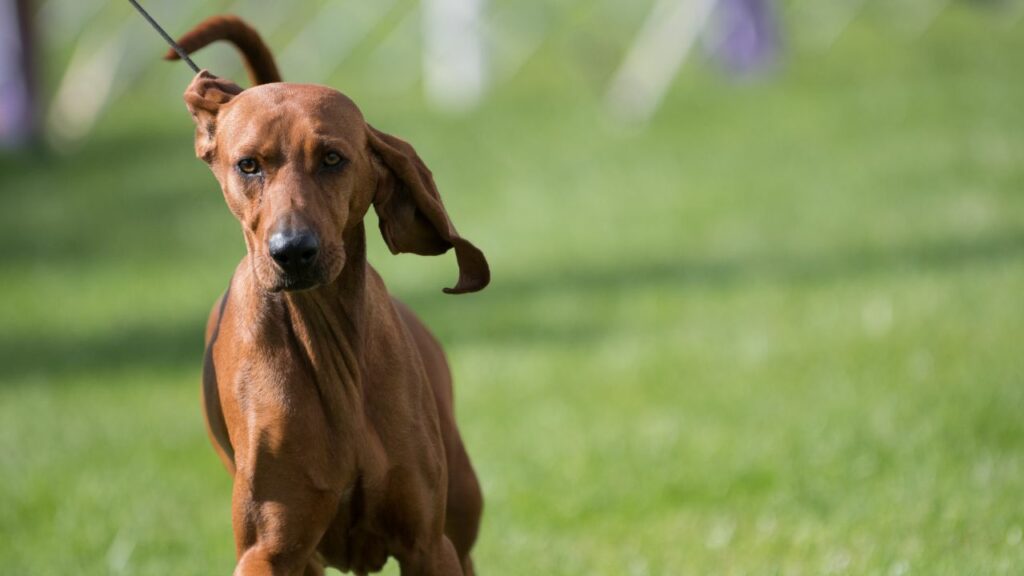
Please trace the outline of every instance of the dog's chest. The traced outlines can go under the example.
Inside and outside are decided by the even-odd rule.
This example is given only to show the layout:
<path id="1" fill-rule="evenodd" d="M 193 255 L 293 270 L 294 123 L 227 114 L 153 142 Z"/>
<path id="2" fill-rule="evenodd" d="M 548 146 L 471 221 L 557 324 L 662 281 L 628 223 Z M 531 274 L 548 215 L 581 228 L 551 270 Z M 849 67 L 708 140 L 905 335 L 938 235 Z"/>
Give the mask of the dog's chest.
<path id="1" fill-rule="evenodd" d="M 358 480 L 352 490 L 344 496 L 337 515 L 321 541 L 319 549 L 329 565 L 344 571 L 350 571 L 358 574 L 378 572 L 382 569 L 390 553 L 386 538 L 371 528 L 372 519 L 362 482 Z"/>
<path id="2" fill-rule="evenodd" d="M 356 530 L 349 533 L 345 539 L 332 541 L 330 546 L 322 546 L 321 551 L 330 566 L 335 567 L 344 572 L 352 572 L 358 574 L 374 573 L 382 570 L 389 556 L 385 540 L 378 536 L 374 536 L 365 531 Z"/>

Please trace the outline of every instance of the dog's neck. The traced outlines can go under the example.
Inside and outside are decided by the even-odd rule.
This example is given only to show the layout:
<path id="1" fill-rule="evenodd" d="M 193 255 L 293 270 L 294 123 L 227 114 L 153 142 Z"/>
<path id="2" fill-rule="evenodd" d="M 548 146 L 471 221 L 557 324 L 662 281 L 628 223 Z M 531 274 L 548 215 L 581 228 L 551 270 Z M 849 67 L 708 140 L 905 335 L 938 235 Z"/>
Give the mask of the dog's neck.
<path id="1" fill-rule="evenodd" d="M 246 282 L 257 313 L 253 321 L 255 338 L 266 341 L 268 346 L 287 346 L 303 358 L 322 395 L 337 393 L 339 386 L 348 394 L 360 395 L 362 383 L 360 366 L 365 336 L 367 259 L 364 224 L 360 223 L 344 237 L 345 263 L 337 278 L 331 282 L 306 291 L 267 293 L 257 286 L 255 282 Z"/>
<path id="2" fill-rule="evenodd" d="M 359 363 L 363 345 L 366 309 L 366 251 L 364 227 L 361 223 L 344 238 L 345 263 L 340 273 L 332 282 L 303 292 L 286 292 L 280 294 L 287 311 L 287 319 L 300 350 L 310 362 L 314 373 L 318 375 L 334 374 L 355 386 L 360 386 Z"/>

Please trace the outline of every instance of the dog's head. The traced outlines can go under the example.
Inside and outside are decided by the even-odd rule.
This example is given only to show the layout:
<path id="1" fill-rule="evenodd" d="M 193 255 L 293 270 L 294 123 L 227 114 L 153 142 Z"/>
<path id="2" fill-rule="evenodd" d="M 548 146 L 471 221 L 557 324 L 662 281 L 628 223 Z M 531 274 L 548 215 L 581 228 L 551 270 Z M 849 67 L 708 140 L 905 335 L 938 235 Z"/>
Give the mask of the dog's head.
<path id="1" fill-rule="evenodd" d="M 392 253 L 441 254 L 454 247 L 460 271 L 456 286 L 444 291 L 454 293 L 478 291 L 489 283 L 489 268 L 481 251 L 459 236 L 449 218 L 427 167 L 408 143 L 370 127 L 354 103 L 338 91 L 321 86 L 280 83 L 265 84 L 245 90 L 205 71 L 196 76 L 184 96 L 196 124 L 195 151 L 208 164 L 219 181 L 229 208 L 242 225 L 248 251 L 260 284 L 268 291 L 308 289 L 334 280 L 345 265 L 344 240 L 361 223 L 371 204 L 376 211 L 382 235 Z"/>

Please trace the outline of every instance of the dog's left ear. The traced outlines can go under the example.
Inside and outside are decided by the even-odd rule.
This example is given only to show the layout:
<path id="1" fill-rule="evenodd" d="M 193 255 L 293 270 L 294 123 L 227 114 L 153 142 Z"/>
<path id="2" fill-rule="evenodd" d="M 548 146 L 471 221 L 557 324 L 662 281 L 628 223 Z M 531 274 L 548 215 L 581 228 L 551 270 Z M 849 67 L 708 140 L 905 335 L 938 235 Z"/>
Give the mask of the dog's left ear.
<path id="1" fill-rule="evenodd" d="M 482 252 L 471 243 L 459 236 L 446 211 L 429 170 L 410 144 L 367 125 L 369 144 L 380 162 L 380 172 L 373 202 L 382 235 L 392 254 L 413 253 L 423 255 L 439 255 L 454 247 L 459 269 L 459 278 L 455 287 L 443 289 L 447 293 L 454 294 L 478 291 L 486 287 L 490 279 L 489 266 Z"/>
<path id="2" fill-rule="evenodd" d="M 214 155 L 215 145 L 216 118 L 221 107 L 242 92 L 242 88 L 230 81 L 216 77 L 206 70 L 197 74 L 185 92 L 184 99 L 196 125 L 195 145 L 196 155 L 208 163 L 212 161 Z"/>

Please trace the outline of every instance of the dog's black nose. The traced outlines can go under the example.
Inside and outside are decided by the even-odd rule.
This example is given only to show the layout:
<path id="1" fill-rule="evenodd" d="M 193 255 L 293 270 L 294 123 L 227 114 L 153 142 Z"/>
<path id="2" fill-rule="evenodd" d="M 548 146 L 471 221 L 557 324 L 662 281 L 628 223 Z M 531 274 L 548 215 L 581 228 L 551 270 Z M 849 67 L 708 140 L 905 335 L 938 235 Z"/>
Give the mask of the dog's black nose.
<path id="1" fill-rule="evenodd" d="M 319 243 L 315 234 L 308 230 L 292 230 L 286 229 L 272 233 L 268 245 L 270 255 L 283 271 L 289 274 L 299 274 L 305 272 L 315 263 L 319 250 Z"/>

